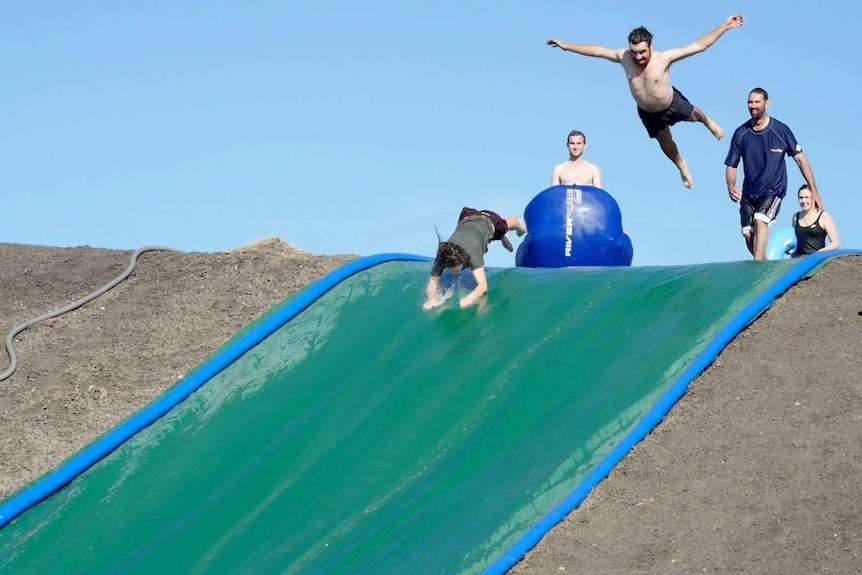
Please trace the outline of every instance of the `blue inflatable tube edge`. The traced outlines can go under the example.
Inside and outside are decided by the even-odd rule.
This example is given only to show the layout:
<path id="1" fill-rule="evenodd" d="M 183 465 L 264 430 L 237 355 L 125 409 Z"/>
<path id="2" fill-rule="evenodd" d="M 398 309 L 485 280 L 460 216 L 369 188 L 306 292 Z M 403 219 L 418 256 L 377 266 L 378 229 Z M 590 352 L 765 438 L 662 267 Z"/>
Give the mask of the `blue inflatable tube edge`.
<path id="1" fill-rule="evenodd" d="M 332 271 L 309 286 L 293 300 L 236 341 L 207 360 L 173 388 L 62 464 L 56 469 L 10 499 L 0 507 L 0 529 L 23 513 L 62 488 L 119 447 L 137 433 L 152 424 L 251 349 L 300 313 L 342 281 L 360 272 L 380 264 L 393 261 L 431 262 L 432 258 L 416 255 L 396 253 L 385 253 L 354 260 Z"/>
<path id="2" fill-rule="evenodd" d="M 609 474 L 613 467 L 655 428 L 687 390 L 690 383 L 713 362 L 734 337 L 771 306 L 773 301 L 827 260 L 846 255 L 862 255 L 862 250 L 839 250 L 820 252 L 802 258 L 771 286 L 735 316 L 708 344 L 632 430 L 596 467 L 570 494 L 529 530 L 509 549 L 485 570 L 481 575 L 502 575 L 523 557 L 553 527 L 562 520 L 584 500 L 591 490 Z"/>

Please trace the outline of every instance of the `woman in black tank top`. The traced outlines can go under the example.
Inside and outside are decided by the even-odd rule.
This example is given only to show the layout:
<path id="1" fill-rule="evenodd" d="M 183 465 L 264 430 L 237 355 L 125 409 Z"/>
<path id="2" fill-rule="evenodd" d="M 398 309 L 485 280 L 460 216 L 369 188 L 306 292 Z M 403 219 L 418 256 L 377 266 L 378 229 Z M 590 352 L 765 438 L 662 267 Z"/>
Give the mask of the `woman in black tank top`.
<path id="1" fill-rule="evenodd" d="M 811 199 L 811 193 L 806 183 L 800 187 L 798 194 L 798 201 L 802 209 L 794 215 L 792 221 L 796 237 L 796 246 L 793 258 L 821 251 L 837 249 L 840 245 L 837 229 L 830 214 L 825 211 L 817 211 Z M 828 236 L 830 242 L 827 247 L 826 240 Z"/>

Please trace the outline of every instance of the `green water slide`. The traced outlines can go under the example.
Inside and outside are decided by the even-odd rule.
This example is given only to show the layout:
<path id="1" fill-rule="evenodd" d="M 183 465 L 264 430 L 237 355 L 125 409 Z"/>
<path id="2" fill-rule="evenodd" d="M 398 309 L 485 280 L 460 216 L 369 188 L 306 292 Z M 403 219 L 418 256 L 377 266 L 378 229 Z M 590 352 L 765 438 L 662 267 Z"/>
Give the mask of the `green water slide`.
<path id="1" fill-rule="evenodd" d="M 0 573 L 129 574 L 464 574 L 502 572 L 585 495 L 635 443 L 657 423 L 690 381 L 741 328 L 823 259 L 638 268 L 490 269 L 490 293 L 479 305 L 458 310 L 456 297 L 429 313 L 421 310 L 421 296 L 431 264 L 421 261 L 383 261 L 340 278 L 252 348 L 238 353 L 193 393 L 63 486 L 10 514 L 21 493 L 0 509 Z M 293 304 L 289 300 L 258 324 L 265 324 Z"/>

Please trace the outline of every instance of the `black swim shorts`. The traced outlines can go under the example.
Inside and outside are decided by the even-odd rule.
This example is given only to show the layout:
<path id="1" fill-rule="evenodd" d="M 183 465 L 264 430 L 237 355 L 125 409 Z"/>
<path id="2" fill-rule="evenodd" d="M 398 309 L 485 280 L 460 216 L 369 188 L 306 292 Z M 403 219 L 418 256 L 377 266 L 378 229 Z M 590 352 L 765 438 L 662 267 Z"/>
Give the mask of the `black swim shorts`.
<path id="1" fill-rule="evenodd" d="M 691 115 L 694 107 L 676 88 L 673 88 L 673 97 L 670 106 L 665 110 L 661 112 L 649 112 L 638 107 L 638 114 L 649 135 L 650 138 L 655 138 L 660 131 L 667 127 L 688 119 Z"/>

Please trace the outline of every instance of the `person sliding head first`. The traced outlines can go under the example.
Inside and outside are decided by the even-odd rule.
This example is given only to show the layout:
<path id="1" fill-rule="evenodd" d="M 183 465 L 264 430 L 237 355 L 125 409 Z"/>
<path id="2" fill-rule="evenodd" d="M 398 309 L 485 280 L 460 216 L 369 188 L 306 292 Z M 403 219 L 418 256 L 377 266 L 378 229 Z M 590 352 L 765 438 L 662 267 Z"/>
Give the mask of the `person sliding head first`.
<path id="1" fill-rule="evenodd" d="M 678 168 L 685 188 L 693 188 L 693 181 L 686 162 L 682 157 L 671 135 L 670 127 L 680 121 L 701 122 L 719 141 L 723 136 L 723 129 L 699 108 L 693 105 L 671 84 L 669 75 L 670 67 L 673 63 L 704 51 L 711 46 L 727 31 L 743 24 L 743 15 L 733 15 L 715 29 L 686 47 L 657 51 L 652 50 L 653 35 L 644 27 L 635 28 L 628 36 L 629 48 L 612 49 L 596 45 L 571 45 L 556 39 L 549 39 L 546 44 L 574 53 L 592 57 L 603 58 L 622 65 L 626 74 L 631 94 L 637 104 L 638 114 L 650 137 L 657 140 L 663 152 Z"/>
<path id="2" fill-rule="evenodd" d="M 454 273 L 459 273 L 469 266 L 477 284 L 471 292 L 459 300 L 460 307 L 465 307 L 474 303 L 488 291 L 487 279 L 484 267 L 484 256 L 491 241 L 499 240 L 509 252 L 514 250 L 505 233 L 514 229 L 519 237 L 527 232 L 524 221 L 520 218 L 513 216 L 502 217 L 490 210 L 480 210 L 464 207 L 459 216 L 456 228 L 447 241 L 438 243 L 438 248 L 427 285 L 423 309 L 429 310 L 443 303 L 438 296 L 438 284 L 444 269 Z"/>

